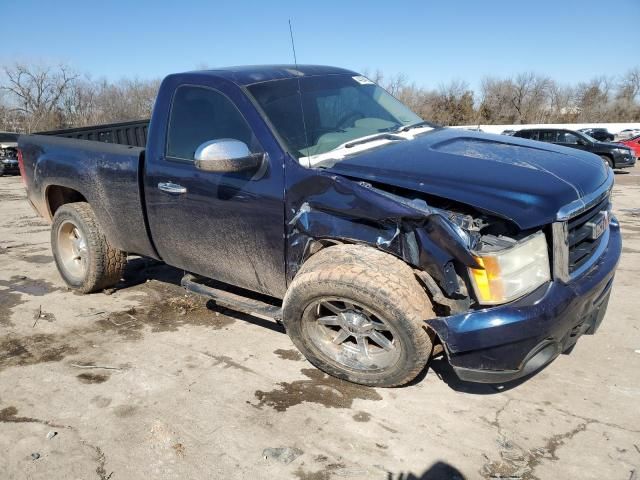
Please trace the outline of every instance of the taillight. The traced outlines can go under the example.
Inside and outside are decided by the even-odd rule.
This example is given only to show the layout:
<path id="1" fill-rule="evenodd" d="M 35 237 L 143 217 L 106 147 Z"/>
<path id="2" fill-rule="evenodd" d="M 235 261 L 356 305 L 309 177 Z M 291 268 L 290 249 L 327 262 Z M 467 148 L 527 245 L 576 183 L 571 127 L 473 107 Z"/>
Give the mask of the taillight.
<path id="1" fill-rule="evenodd" d="M 22 150 L 21 149 L 17 149 L 17 156 L 19 169 L 22 181 L 25 188 L 27 187 L 25 174 L 24 167 Z"/>

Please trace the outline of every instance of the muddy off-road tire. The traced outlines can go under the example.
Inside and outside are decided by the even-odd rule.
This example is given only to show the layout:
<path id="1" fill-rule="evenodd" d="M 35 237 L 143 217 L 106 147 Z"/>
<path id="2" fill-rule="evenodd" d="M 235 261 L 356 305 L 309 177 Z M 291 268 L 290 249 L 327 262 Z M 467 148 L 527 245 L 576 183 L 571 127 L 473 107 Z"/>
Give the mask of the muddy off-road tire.
<path id="1" fill-rule="evenodd" d="M 296 346 L 312 364 L 330 375 L 356 383 L 370 386 L 387 387 L 399 386 L 411 381 L 423 370 L 433 350 L 433 336 L 425 327 L 424 320 L 435 317 L 429 299 L 415 277 L 410 267 L 397 258 L 370 247 L 355 245 L 338 245 L 321 250 L 306 262 L 289 287 L 283 302 L 283 322 L 288 334 Z"/>
<path id="2" fill-rule="evenodd" d="M 51 242 L 54 258 L 58 269 L 63 279 L 70 288 L 82 293 L 89 293 L 99 291 L 114 285 L 121 279 L 126 261 L 126 254 L 110 245 L 102 231 L 89 204 L 84 202 L 77 202 L 63 205 L 55 213 L 51 230 Z"/>

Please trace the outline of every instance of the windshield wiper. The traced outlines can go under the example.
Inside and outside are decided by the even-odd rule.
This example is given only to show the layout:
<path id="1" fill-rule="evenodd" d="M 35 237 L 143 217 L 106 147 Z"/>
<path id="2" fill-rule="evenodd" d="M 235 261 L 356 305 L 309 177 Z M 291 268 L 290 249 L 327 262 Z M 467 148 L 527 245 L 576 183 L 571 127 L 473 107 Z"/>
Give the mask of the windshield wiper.
<path id="1" fill-rule="evenodd" d="M 423 126 L 427 126 L 433 128 L 437 128 L 438 126 L 430 122 L 426 121 L 422 121 L 404 126 L 395 131 L 400 132 L 406 132 L 414 128 L 420 127 Z"/>
<path id="2" fill-rule="evenodd" d="M 364 137 L 345 143 L 337 148 L 351 148 L 355 146 L 373 141 L 382 140 L 399 141 L 408 139 L 404 137 L 393 133 L 380 133 Z"/>

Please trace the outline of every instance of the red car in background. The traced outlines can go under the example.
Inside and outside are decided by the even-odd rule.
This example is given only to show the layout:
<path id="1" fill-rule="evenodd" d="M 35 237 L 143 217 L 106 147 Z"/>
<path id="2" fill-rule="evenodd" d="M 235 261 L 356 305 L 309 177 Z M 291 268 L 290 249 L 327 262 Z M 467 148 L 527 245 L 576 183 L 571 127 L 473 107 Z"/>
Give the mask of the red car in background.
<path id="1" fill-rule="evenodd" d="M 636 158 L 640 158 L 640 135 L 637 135 L 637 136 L 624 140 L 617 142 L 623 144 L 632 149 Z"/>

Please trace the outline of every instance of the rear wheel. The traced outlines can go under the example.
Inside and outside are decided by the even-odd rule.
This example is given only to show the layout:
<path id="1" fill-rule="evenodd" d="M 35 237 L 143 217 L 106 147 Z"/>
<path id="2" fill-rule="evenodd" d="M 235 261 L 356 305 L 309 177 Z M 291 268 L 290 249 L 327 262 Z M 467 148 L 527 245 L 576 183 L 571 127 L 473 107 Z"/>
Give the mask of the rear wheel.
<path id="1" fill-rule="evenodd" d="M 402 385 L 414 379 L 425 366 L 433 350 L 433 341 L 423 322 L 434 316 L 428 297 L 415 278 L 411 268 L 398 259 L 369 247 L 353 245 L 341 245 L 323 250 L 311 258 L 303 267 L 292 283 L 284 299 L 283 320 L 288 333 L 294 343 L 310 362 L 328 374 L 359 384 L 387 387 Z"/>
<path id="2" fill-rule="evenodd" d="M 110 245 L 102 231 L 89 204 L 84 202 L 78 202 L 64 205 L 57 210 L 54 217 L 51 233 L 51 241 L 55 262 L 62 277 L 69 287 L 83 293 L 95 292 L 115 285 L 121 278 L 126 261 L 126 254 Z"/>

